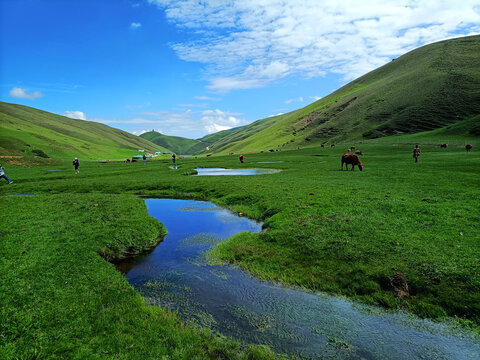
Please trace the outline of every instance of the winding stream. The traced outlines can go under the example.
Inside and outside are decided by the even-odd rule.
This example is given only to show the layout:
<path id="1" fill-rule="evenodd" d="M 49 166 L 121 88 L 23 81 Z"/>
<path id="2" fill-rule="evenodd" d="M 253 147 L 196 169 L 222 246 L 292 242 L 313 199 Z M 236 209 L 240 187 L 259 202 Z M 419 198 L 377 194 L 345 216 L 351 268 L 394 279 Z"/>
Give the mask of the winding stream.
<path id="1" fill-rule="evenodd" d="M 179 316 L 184 320 L 208 327 L 247 343 L 268 344 L 275 352 L 299 355 L 304 358 L 367 359 L 480 359 L 480 339 L 466 330 L 457 329 L 452 325 L 424 320 L 402 313 L 385 311 L 377 307 L 361 305 L 336 297 L 297 290 L 254 279 L 241 270 L 228 266 L 212 266 L 207 264 L 203 253 L 216 243 L 241 231 L 259 232 L 262 224 L 234 214 L 209 202 L 167 199 L 146 199 L 149 214 L 165 224 L 169 235 L 149 254 L 129 260 L 119 265 L 129 282 L 150 302 L 178 310 Z"/>

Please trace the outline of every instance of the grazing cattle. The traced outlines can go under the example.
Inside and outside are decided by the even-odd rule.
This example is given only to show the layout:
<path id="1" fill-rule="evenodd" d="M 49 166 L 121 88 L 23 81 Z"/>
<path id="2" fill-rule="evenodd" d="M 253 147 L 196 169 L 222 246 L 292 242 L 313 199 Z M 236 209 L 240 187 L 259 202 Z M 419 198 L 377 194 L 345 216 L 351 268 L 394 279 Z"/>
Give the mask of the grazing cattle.
<path id="1" fill-rule="evenodd" d="M 275 150 L 274 149 L 270 149 L 269 152 L 275 152 Z"/>
<path id="2" fill-rule="evenodd" d="M 124 163 L 125 162 L 126 163 L 130 163 L 130 159 L 129 158 L 125 159 Z"/>
<path id="3" fill-rule="evenodd" d="M 355 146 L 351 146 L 350 149 L 352 151 L 356 149 L 356 147 Z"/>
<path id="4" fill-rule="evenodd" d="M 321 147 L 324 148 L 325 146 L 325 144 L 321 144 Z"/>
<path id="5" fill-rule="evenodd" d="M 134 162 L 138 162 L 138 159 L 134 158 L 132 158 L 131 162 L 134 163 Z"/>
<path id="6" fill-rule="evenodd" d="M 355 154 L 359 155 L 363 155 L 362 151 L 358 150 L 357 151 L 356 149 Z"/>
<path id="7" fill-rule="evenodd" d="M 469 152 L 470 152 L 471 148 L 472 150 L 472 145 L 470 144 L 466 144 L 465 147 L 466 151 Z"/>
<path id="8" fill-rule="evenodd" d="M 229 155 L 234 155 L 234 152 L 230 152 Z"/>
<path id="9" fill-rule="evenodd" d="M 343 171 L 343 166 L 345 163 L 345 167 L 347 171 L 348 169 L 348 164 L 349 164 L 353 165 L 351 170 L 353 171 L 356 164 L 361 172 L 363 169 L 363 165 L 357 155 L 349 153 L 346 153 L 342 155 L 341 164 L 341 168 Z"/>
<path id="10" fill-rule="evenodd" d="M 448 146 L 448 144 L 444 143 L 442 144 L 440 144 L 440 148 L 447 148 Z"/>
<path id="11" fill-rule="evenodd" d="M 335 143 L 333 143 L 332 142 L 331 147 L 335 147 Z"/>

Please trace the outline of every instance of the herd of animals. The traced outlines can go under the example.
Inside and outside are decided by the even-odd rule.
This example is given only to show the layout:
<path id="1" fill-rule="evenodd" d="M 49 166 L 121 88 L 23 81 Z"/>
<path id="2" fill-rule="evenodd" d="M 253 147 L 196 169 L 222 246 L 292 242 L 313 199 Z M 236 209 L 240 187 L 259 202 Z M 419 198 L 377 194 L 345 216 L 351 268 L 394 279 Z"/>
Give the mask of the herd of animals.
<path id="1" fill-rule="evenodd" d="M 355 149 L 355 146 L 351 146 L 348 150 L 347 148 L 347 153 L 346 153 L 342 155 L 341 164 L 341 168 L 343 171 L 343 167 L 345 163 L 345 169 L 348 170 L 348 165 L 352 165 L 351 170 L 353 171 L 355 166 L 358 166 L 359 170 L 362 171 L 364 166 L 360 160 L 358 156 L 359 155 L 363 155 L 361 151 L 357 150 L 354 154 L 352 153 Z M 468 153 L 473 148 L 472 144 L 466 144 L 465 148 Z M 440 148 L 447 148 L 448 144 L 444 143 L 440 144 Z M 323 143 L 321 147 L 324 147 Z M 334 144 L 330 145 L 334 147 Z"/>
<path id="2" fill-rule="evenodd" d="M 342 155 L 341 162 L 341 169 L 342 171 L 345 164 L 345 169 L 348 170 L 348 165 L 352 165 L 351 170 L 353 171 L 356 165 L 360 169 L 358 170 L 362 171 L 364 166 L 360 160 L 359 156 L 364 154 L 360 150 L 356 150 L 356 146 L 352 146 L 346 150 L 348 151 Z M 472 144 L 465 144 L 465 148 L 467 152 L 470 152 L 472 148 Z M 137 162 L 137 158 L 127 159 L 126 158 L 125 162 Z M 244 155 L 240 155 L 239 159 L 241 163 L 244 163 L 245 159 Z M 447 148 L 449 144 L 444 143 L 440 144 L 440 148 Z M 321 147 L 324 148 L 326 144 L 321 144 Z M 333 143 L 329 146 L 333 147 L 336 145 Z M 231 156 L 235 153 L 230 153 Z"/>

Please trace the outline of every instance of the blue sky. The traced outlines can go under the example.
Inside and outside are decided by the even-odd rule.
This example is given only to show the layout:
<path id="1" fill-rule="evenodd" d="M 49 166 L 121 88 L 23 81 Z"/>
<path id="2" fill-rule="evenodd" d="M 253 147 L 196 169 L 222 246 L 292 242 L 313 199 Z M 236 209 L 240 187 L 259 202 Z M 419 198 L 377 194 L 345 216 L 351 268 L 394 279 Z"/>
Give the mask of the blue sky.
<path id="1" fill-rule="evenodd" d="M 123 0 L 0 0 L 0 100 L 30 106 L 62 115 L 99 122 L 137 134 L 152 128 L 165 134 L 195 138 L 224 129 L 244 125 L 256 120 L 301 108 L 337 89 L 349 81 L 417 47 L 444 39 L 480 33 L 480 4 L 477 0 L 451 1 L 373 0 L 369 1 L 267 0 L 212 1 Z"/>

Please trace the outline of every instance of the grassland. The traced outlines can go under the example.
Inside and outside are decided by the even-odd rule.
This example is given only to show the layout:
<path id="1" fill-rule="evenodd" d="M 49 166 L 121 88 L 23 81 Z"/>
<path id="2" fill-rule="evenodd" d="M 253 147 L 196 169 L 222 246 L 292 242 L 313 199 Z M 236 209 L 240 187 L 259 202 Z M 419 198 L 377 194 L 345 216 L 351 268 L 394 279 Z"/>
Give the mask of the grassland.
<path id="1" fill-rule="evenodd" d="M 180 324 L 175 316 L 157 307 L 149 307 L 105 258 L 110 259 L 150 245 L 163 229 L 147 216 L 145 206 L 135 195 L 205 199 L 264 221 L 265 232 L 258 234 L 240 234 L 219 245 L 212 254 L 212 258 L 241 266 L 260 278 L 339 295 L 393 309 L 404 309 L 429 318 L 457 317 L 459 321 L 480 331 L 480 237 L 478 233 L 480 185 L 480 143 L 476 142 L 471 153 L 466 153 L 460 140 L 441 150 L 437 142 L 413 140 L 409 136 L 355 145 L 363 152 L 364 171 L 340 171 L 340 156 L 349 143 L 330 148 L 309 148 L 271 153 L 246 154 L 246 164 L 240 164 L 236 155 L 189 158 L 180 161 L 178 170 L 171 170 L 169 161 L 155 160 L 142 164 L 82 162 L 80 175 L 74 175 L 71 168 L 64 172 L 49 172 L 46 166 L 26 167 L 6 164 L 7 175 L 16 183 L 1 182 L 0 195 L 34 193 L 35 197 L 2 197 L 1 232 L 2 279 L 0 298 L 3 320 L 0 340 L 2 357 L 46 358 L 81 357 L 157 358 L 167 354 L 173 358 L 218 358 L 222 352 L 228 358 L 266 358 L 274 356 L 259 348 L 243 348 L 238 344 Z M 194 167 L 272 167 L 282 169 L 279 174 L 256 176 L 191 177 Z M 411 297 L 396 298 L 390 279 L 400 271 L 408 283 Z M 413 142 L 419 142 L 422 152 L 419 163 L 414 163 L 411 153 Z M 55 168 L 71 167 L 69 162 L 55 164 Z M 258 161 L 283 161 L 275 164 L 262 164 Z"/>
<path id="2" fill-rule="evenodd" d="M 0 156 L 15 156 L 18 162 L 31 164 L 34 157 L 60 159 L 79 157 L 92 160 L 105 159 L 118 159 L 130 157 L 136 154 L 139 148 L 152 152 L 159 151 L 166 151 L 166 149 L 132 134 L 95 122 L 72 119 L 25 106 L 0 102 Z"/>

